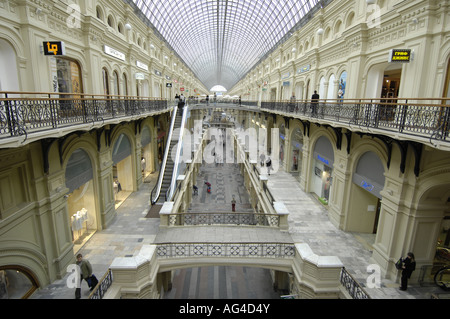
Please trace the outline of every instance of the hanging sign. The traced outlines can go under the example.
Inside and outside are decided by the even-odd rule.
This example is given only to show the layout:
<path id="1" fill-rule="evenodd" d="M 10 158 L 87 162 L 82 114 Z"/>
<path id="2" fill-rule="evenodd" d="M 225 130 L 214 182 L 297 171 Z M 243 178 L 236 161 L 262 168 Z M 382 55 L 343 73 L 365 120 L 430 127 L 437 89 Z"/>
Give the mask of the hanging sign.
<path id="1" fill-rule="evenodd" d="M 43 43 L 44 56 L 45 55 L 53 55 L 51 56 L 59 55 L 57 56 L 65 55 L 65 46 L 64 42 L 60 41 L 55 41 L 49 42 L 51 41 L 47 41 Z"/>
<path id="2" fill-rule="evenodd" d="M 389 51 L 389 58 L 388 62 L 394 62 L 409 63 L 411 60 L 411 50 L 409 49 L 392 49 L 390 50 Z"/>

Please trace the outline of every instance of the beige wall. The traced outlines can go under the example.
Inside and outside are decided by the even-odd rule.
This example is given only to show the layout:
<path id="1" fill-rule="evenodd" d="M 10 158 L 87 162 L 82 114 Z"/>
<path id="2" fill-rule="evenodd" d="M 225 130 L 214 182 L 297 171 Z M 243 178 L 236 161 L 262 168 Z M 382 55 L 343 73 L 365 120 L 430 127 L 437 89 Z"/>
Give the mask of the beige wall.
<path id="1" fill-rule="evenodd" d="M 105 145 L 104 132 L 96 131 L 92 134 L 73 135 L 65 139 L 56 140 L 50 144 L 48 154 L 49 167 L 48 174 L 44 172 L 44 142 L 35 142 L 23 147 L 11 150 L 0 150 L 0 243 L 2 250 L 0 257 L 0 266 L 17 265 L 24 267 L 37 276 L 40 285 L 45 285 L 56 279 L 64 276 L 68 265 L 74 262 L 74 254 L 70 216 L 82 206 L 95 213 L 96 225 L 98 230 L 108 227 L 115 215 L 114 201 L 112 185 L 112 145 Z M 68 190 L 65 186 L 65 169 L 71 153 L 80 147 L 89 155 L 93 168 L 94 176 L 90 183 L 90 195 L 89 202 L 77 207 L 70 204 L 71 197 L 65 199 Z M 140 157 L 140 148 L 134 153 L 135 145 L 140 144 L 140 134 L 132 134 L 133 151 L 128 163 L 137 162 L 139 166 L 131 165 L 127 169 L 133 192 L 137 189 L 142 182 L 140 171 Z M 128 131 L 134 132 L 135 122 L 113 128 L 112 136 Z M 140 124 L 149 126 L 152 136 L 156 136 L 152 118 L 148 118 Z M 156 148 L 156 141 L 152 141 L 150 148 Z M 100 152 L 96 142 L 100 141 Z M 97 141 L 97 134 L 103 134 Z M 60 148 L 62 160 L 60 160 Z"/>

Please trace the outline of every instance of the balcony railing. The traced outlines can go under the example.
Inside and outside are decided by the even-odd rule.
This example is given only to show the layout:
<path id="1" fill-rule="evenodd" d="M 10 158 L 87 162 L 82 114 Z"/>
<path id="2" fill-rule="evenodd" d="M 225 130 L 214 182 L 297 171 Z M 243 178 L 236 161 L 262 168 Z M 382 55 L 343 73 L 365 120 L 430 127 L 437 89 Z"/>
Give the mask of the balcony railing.
<path id="1" fill-rule="evenodd" d="M 56 93 L 0 92 L 0 140 L 9 137 L 25 136 L 27 139 L 27 134 L 57 129 L 83 124 L 100 122 L 104 122 L 108 120 L 142 115 L 166 109 L 170 105 L 166 99 L 121 96 L 82 94 Z"/>
<path id="2" fill-rule="evenodd" d="M 185 213 L 169 214 L 169 226 L 182 226 L 205 225 L 238 225 L 242 226 L 246 225 L 251 226 L 258 226 L 279 227 L 280 221 L 280 216 L 275 214 L 244 213 L 235 212 L 229 213 L 221 212 L 223 213 L 214 213 L 210 212 L 206 213 L 192 213 L 189 212 Z"/>
<path id="3" fill-rule="evenodd" d="M 430 143 L 434 141 L 450 142 L 449 134 L 450 122 L 450 99 L 384 99 L 332 100 L 294 100 L 261 102 L 261 108 L 271 111 L 276 111 L 313 119 L 333 122 L 362 128 L 377 129 L 394 133 L 399 133 L 429 139 Z"/>

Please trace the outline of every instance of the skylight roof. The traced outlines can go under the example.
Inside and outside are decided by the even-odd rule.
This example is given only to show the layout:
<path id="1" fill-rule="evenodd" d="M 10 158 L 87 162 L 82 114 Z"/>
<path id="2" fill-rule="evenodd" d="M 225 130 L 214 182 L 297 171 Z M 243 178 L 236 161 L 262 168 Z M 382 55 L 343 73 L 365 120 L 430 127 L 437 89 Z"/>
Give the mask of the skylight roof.
<path id="1" fill-rule="evenodd" d="M 217 0 L 131 0 L 148 19 L 168 43 L 191 69 L 202 83 L 209 88 L 216 84 L 220 84 L 229 90 L 271 49 L 317 4 L 319 0 Z"/>

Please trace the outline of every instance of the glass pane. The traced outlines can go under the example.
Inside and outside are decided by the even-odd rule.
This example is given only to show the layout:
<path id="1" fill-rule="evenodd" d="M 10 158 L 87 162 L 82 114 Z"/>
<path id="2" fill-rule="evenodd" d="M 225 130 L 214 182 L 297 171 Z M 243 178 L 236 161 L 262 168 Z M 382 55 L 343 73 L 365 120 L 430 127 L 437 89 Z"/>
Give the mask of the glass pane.
<path id="1" fill-rule="evenodd" d="M 298 23 L 301 18 L 317 4 L 318 0 L 261 1 L 243 0 L 209 0 L 193 1 L 171 0 L 131 0 L 143 12 L 168 43 L 178 54 L 204 85 L 208 88 L 218 84 L 230 89 L 269 51 Z"/>

